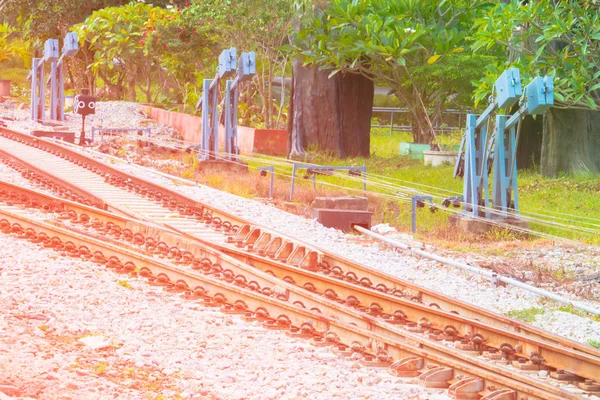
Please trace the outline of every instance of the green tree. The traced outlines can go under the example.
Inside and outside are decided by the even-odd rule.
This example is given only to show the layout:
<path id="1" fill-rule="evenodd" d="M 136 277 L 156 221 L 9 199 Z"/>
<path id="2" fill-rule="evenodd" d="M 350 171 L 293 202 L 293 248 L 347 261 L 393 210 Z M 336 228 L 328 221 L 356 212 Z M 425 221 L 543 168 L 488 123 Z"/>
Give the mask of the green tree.
<path id="1" fill-rule="evenodd" d="M 47 1 L 31 0 L 7 0 L 2 13 L 9 21 L 26 20 L 30 20 L 30 33 L 31 37 L 41 42 L 51 38 L 53 39 L 62 38 L 70 29 L 74 25 L 83 21 L 94 11 L 106 7 L 122 5 L 127 3 L 131 0 L 92 0 L 80 1 L 58 0 Z"/>
<path id="2" fill-rule="evenodd" d="M 93 60 L 87 65 L 93 72 L 98 74 L 111 90 L 114 97 L 121 99 L 123 87 L 127 86 L 127 98 L 131 101 L 136 101 L 136 84 L 145 93 L 147 102 L 152 102 L 151 90 L 153 81 L 159 77 L 160 68 L 157 58 L 151 53 L 146 51 L 146 36 L 155 29 L 156 22 L 170 17 L 171 11 L 143 3 L 132 3 L 123 6 L 104 8 L 93 12 L 83 23 L 75 26 L 74 30 L 78 32 L 79 38 L 93 54 Z"/>
<path id="3" fill-rule="evenodd" d="M 108 7 L 127 5 L 133 0 L 55 0 L 48 1 L 32 0 L 0 0 L 0 22 L 7 21 L 12 24 L 18 23 L 19 28 L 27 26 L 28 30 L 27 37 L 36 56 L 40 56 L 43 42 L 48 39 L 61 39 L 71 30 L 73 26 L 82 22 L 95 11 Z M 96 75 L 86 67 L 92 62 L 94 54 L 83 46 L 75 58 L 66 61 L 66 72 L 73 87 L 88 87 L 95 91 Z M 161 7 L 184 5 L 188 0 L 152 0 L 153 5 Z M 114 86 L 113 91 L 118 87 Z"/>
<path id="4" fill-rule="evenodd" d="M 386 84 L 410 111 L 413 122 L 413 136 L 416 143 L 431 143 L 435 136 L 428 103 L 432 102 L 442 108 L 446 102 L 445 97 L 456 94 L 445 90 L 456 89 L 456 84 L 446 79 L 444 84 L 437 85 L 427 78 L 428 73 L 437 70 L 430 65 L 445 63 L 447 59 L 467 50 L 468 32 L 476 15 L 484 11 L 488 4 L 482 1 L 458 0 L 448 0 L 437 2 L 426 0 L 374 0 L 370 1 L 332 0 L 323 12 L 316 11 L 314 16 L 297 35 L 295 41 L 299 53 L 303 55 L 307 63 L 313 63 L 325 68 L 333 68 L 333 74 L 340 71 L 359 73 L 376 82 Z"/>
<path id="5" fill-rule="evenodd" d="M 0 23 L 0 65 L 11 58 L 16 57 L 23 59 L 27 64 L 30 59 L 29 43 L 20 36 L 18 29 L 11 27 L 8 23 Z"/>
<path id="6" fill-rule="evenodd" d="M 108 7 L 123 6 L 133 1 L 131 0 L 47 0 L 43 1 L 37 0 L 5 0 L 0 2 L 3 6 L 0 19 L 5 18 L 8 22 L 17 21 L 17 19 L 30 20 L 31 24 L 30 36 L 42 42 L 50 38 L 62 38 L 70 30 L 73 25 L 80 23 L 95 11 Z M 164 7 L 168 5 L 184 5 L 188 0 L 154 0 L 150 2 L 155 6 Z"/>
<path id="7" fill-rule="evenodd" d="M 202 76 L 212 76 L 217 58 L 221 50 L 219 32 L 208 18 L 197 11 L 195 6 L 187 6 L 174 11 L 161 19 L 150 29 L 146 30 L 144 39 L 145 54 L 156 58 L 161 67 L 161 78 L 164 94 L 160 99 L 185 104 L 189 110 L 194 110 L 202 87 Z"/>
<path id="8" fill-rule="evenodd" d="M 532 76 L 548 74 L 554 76 L 556 106 L 545 115 L 541 164 L 542 173 L 551 176 L 567 171 L 600 171 L 600 113 L 596 112 L 600 103 L 600 17 L 598 11 L 600 2 L 596 0 L 545 0 L 531 1 L 524 4 L 520 1 L 514 0 L 505 4 L 497 4 L 476 20 L 473 47 L 476 51 L 486 52 L 498 47 L 507 54 L 504 62 L 491 66 L 485 79 L 481 80 L 476 96 L 479 101 L 487 97 L 496 78 L 506 67 L 513 66 L 519 67 L 526 83 Z"/>
<path id="9" fill-rule="evenodd" d="M 412 69 L 412 83 L 422 91 L 423 101 L 430 113 L 432 123 L 437 126 L 442 124 L 444 111 L 448 108 L 463 109 L 472 109 L 474 87 L 473 82 L 480 80 L 485 73 L 488 65 L 497 62 L 498 56 L 494 54 L 474 54 L 467 51 L 459 54 L 455 54 L 440 61 L 431 64 L 427 63 Z"/>
<path id="10" fill-rule="evenodd" d="M 273 81 L 276 73 L 284 73 L 287 68 L 287 54 L 278 49 L 287 43 L 292 29 L 292 0 L 194 0 L 185 12 L 206 24 L 210 26 L 214 41 L 220 43 L 220 50 L 230 47 L 237 47 L 239 52 L 255 51 L 257 56 L 257 75 L 254 81 L 254 86 L 259 95 L 260 111 L 264 123 L 267 128 L 271 128 L 277 124 L 277 116 L 281 116 L 273 101 Z"/>

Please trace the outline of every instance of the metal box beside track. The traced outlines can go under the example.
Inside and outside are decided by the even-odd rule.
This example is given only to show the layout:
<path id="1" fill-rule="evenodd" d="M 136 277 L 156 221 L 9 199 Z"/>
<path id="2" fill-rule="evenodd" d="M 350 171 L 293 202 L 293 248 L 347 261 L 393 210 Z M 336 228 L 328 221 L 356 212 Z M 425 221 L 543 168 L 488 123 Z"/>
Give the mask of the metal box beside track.
<path id="1" fill-rule="evenodd" d="M 238 66 L 238 75 L 240 80 L 244 81 L 251 78 L 256 74 L 256 57 L 254 52 L 249 52 L 247 53 L 243 53 L 239 59 Z"/>
<path id="2" fill-rule="evenodd" d="M 515 104 L 522 95 L 522 88 L 519 68 L 510 68 L 502 73 L 494 85 L 494 88 L 496 92 L 496 101 L 499 108 L 508 108 Z"/>
<path id="3" fill-rule="evenodd" d="M 62 53 L 63 51 L 63 56 L 68 57 L 72 57 L 76 55 L 79 49 L 79 41 L 78 36 L 76 32 L 70 32 L 66 34 L 63 42 L 63 46 Z"/>
<path id="4" fill-rule="evenodd" d="M 59 56 L 59 43 L 57 39 L 47 39 L 44 45 L 44 54 L 43 52 L 44 58 L 48 61 L 54 61 L 58 60 Z"/>
<path id="5" fill-rule="evenodd" d="M 346 233 L 351 232 L 353 225 L 358 225 L 367 229 L 371 229 L 371 224 L 372 212 L 363 210 L 331 209 L 314 208 L 313 211 L 313 218 L 326 227 L 338 229 Z"/>

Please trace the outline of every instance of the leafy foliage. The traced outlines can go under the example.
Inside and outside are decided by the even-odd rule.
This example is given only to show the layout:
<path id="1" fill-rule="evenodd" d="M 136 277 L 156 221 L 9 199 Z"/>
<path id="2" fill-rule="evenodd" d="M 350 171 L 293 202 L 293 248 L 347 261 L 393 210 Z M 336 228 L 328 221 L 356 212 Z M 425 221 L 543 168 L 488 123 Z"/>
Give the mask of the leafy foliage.
<path id="1" fill-rule="evenodd" d="M 149 86 L 152 79 L 152 73 L 157 71 L 157 61 L 145 51 L 145 39 L 147 32 L 153 30 L 157 20 L 162 20 L 169 11 L 143 3 L 132 3 L 125 6 L 105 8 L 94 12 L 81 24 L 75 27 L 81 40 L 85 42 L 94 55 L 94 61 L 88 65 L 94 73 L 99 73 L 105 80 L 114 85 L 120 84 L 124 80 L 129 83 L 130 95 L 130 100 L 135 100 L 135 86 L 136 80 L 144 82 Z"/>
<path id="2" fill-rule="evenodd" d="M 24 59 L 29 58 L 29 47 L 27 41 L 22 38 L 18 33 L 18 30 L 7 23 L 0 23 L 0 63 L 7 60 L 11 57 L 20 57 Z"/>
<path id="3" fill-rule="evenodd" d="M 136 98 L 132 88 L 136 85 L 145 93 L 148 102 L 182 102 L 194 106 L 200 94 L 202 78 L 213 78 L 218 56 L 224 48 L 234 46 L 243 51 L 256 51 L 258 63 L 258 76 L 251 87 L 247 98 L 257 97 L 262 107 L 262 113 L 267 126 L 273 123 L 273 114 L 278 111 L 272 101 L 272 80 L 277 69 L 284 70 L 286 58 L 277 48 L 287 40 L 291 25 L 291 15 L 290 0 L 269 1 L 265 0 L 193 0 L 182 7 L 161 8 L 142 3 L 131 3 L 118 7 L 103 8 L 94 12 L 75 28 L 93 56 L 85 63 L 107 83 L 113 92 L 113 97 L 123 97 L 121 87 L 128 86 L 130 99 Z M 261 114 L 258 108 L 253 114 Z"/>
<path id="4" fill-rule="evenodd" d="M 3 13 L 9 22 L 29 20 L 31 27 L 31 36 L 41 42 L 45 41 L 46 39 L 63 37 L 65 33 L 69 31 L 72 25 L 82 22 L 87 17 L 94 11 L 105 7 L 116 6 L 127 4 L 130 0 L 89 0 L 83 1 L 57 0 L 49 1 L 27 0 L 20 0 L 18 1 L 9 1 L 3 11 Z"/>
<path id="5" fill-rule="evenodd" d="M 508 52 L 509 56 L 507 61 L 491 66 L 485 78 L 479 82 L 476 99 L 481 100 L 490 94 L 493 82 L 504 69 L 512 65 L 519 68 L 526 79 L 539 74 L 555 75 L 555 95 L 558 106 L 597 109 L 600 103 L 600 17 L 598 12 L 599 0 L 564 0 L 559 2 L 551 0 L 530 1 L 525 4 L 517 0 L 512 0 L 509 4 L 500 3 L 491 8 L 487 12 L 476 19 L 473 48 L 478 52 L 487 52 L 497 47 Z"/>
<path id="6" fill-rule="evenodd" d="M 430 141 L 433 136 L 433 128 L 429 115 L 428 106 L 435 102 L 442 108 L 446 97 L 459 88 L 464 92 L 470 85 L 470 76 L 465 77 L 469 84 L 464 88 L 465 79 L 453 80 L 441 65 L 458 53 L 464 52 L 472 19 L 490 5 L 481 1 L 451 0 L 436 2 L 425 0 L 376 0 L 370 1 L 332 0 L 323 12 L 316 10 L 313 16 L 304 22 L 304 27 L 298 34 L 295 41 L 298 53 L 304 56 L 307 63 L 313 63 L 325 68 L 332 68 L 332 74 L 342 71 L 362 74 L 377 82 L 387 84 L 411 111 L 420 131 L 418 141 Z M 434 82 L 427 76 L 432 73 L 446 77 L 445 82 Z M 480 70 L 482 59 L 473 59 Z M 445 68 L 452 68 L 452 64 L 446 64 Z M 455 71 L 459 64 L 454 62 Z"/>
<path id="7" fill-rule="evenodd" d="M 155 24 L 145 30 L 143 43 L 145 57 L 156 57 L 165 78 L 174 83 L 173 87 L 169 88 L 169 97 L 174 101 L 187 103 L 193 105 L 197 102 L 198 96 L 197 86 L 201 86 L 200 76 L 212 67 L 213 62 L 217 55 L 218 44 L 217 42 L 218 34 L 208 21 L 197 14 L 193 7 L 185 7 L 169 14 L 165 14 L 163 18 L 156 20 Z"/>
<path id="8" fill-rule="evenodd" d="M 31 34 L 33 38 L 42 42 L 49 38 L 56 38 L 63 37 L 73 25 L 83 22 L 93 12 L 105 8 L 125 5 L 133 0 L 67 0 L 9 0 L 3 9 L 0 18 L 5 17 L 7 21 L 12 23 L 18 20 L 29 20 L 31 24 Z M 162 7 L 169 5 L 184 5 L 188 0 L 153 0 L 151 4 Z"/>
<path id="9" fill-rule="evenodd" d="M 248 109 L 261 116 L 265 126 L 269 128 L 275 125 L 285 113 L 273 103 L 273 89 L 272 84 L 276 73 L 284 74 L 287 67 L 287 55 L 283 52 L 279 48 L 288 42 L 292 27 L 292 0 L 194 0 L 185 11 L 195 20 L 202 21 L 210 31 L 210 37 L 220 45 L 218 52 L 227 47 L 236 47 L 242 51 L 255 51 L 257 56 L 257 75 L 248 91 L 249 97 L 257 98 L 258 107 Z M 248 116 L 251 112 L 242 113 Z M 258 96 L 253 96 L 256 91 Z"/>

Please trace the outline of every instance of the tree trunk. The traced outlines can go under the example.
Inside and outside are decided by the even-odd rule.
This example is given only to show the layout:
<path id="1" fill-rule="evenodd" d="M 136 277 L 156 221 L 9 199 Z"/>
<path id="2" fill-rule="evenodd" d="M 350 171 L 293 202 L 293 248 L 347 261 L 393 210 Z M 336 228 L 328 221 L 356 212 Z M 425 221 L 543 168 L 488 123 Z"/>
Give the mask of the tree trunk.
<path id="1" fill-rule="evenodd" d="M 522 123 L 517 150 L 517 158 L 516 162 L 519 169 L 532 169 L 537 168 L 540 164 L 543 133 L 543 116 L 537 116 L 534 120 L 533 116 L 527 115 L 522 120 L 521 125 Z"/>
<path id="2" fill-rule="evenodd" d="M 136 89 L 135 91 L 136 85 L 135 80 L 136 79 L 132 78 L 128 80 L 128 92 L 127 97 L 128 101 L 135 102 L 136 100 Z"/>
<path id="3" fill-rule="evenodd" d="M 562 173 L 581 172 L 598 173 L 600 169 L 600 112 L 574 109 L 565 110 L 552 108 L 545 114 L 541 158 L 541 173 L 548 177 L 554 177 Z"/>
<path id="4" fill-rule="evenodd" d="M 105 89 L 107 89 L 107 93 L 105 93 L 103 97 L 112 100 L 122 100 L 122 78 L 120 77 L 116 84 L 113 84 L 109 78 L 99 69 L 98 75 L 102 80 L 104 84 Z"/>
<path id="5" fill-rule="evenodd" d="M 420 95 L 414 87 L 413 90 L 408 90 L 401 86 L 395 88 L 396 96 L 404 106 L 405 105 L 409 111 L 411 119 L 411 131 L 414 143 L 427 144 L 432 144 L 433 140 L 433 132 L 432 127 L 429 126 L 429 118 L 421 100 Z"/>
<path id="6" fill-rule="evenodd" d="M 339 73 L 329 79 L 330 71 L 319 69 L 315 67 L 303 67 L 301 59 L 293 60 L 293 74 L 288 125 L 290 156 L 304 156 L 307 150 L 322 151 L 329 152 L 338 157 L 352 157 L 361 156 L 368 157 L 370 153 L 370 129 L 374 92 L 374 86 L 372 81 L 360 75 Z"/>
<path id="7" fill-rule="evenodd" d="M 413 143 L 427 144 L 431 144 L 433 139 L 430 128 L 428 126 L 425 112 L 423 110 L 421 107 L 416 106 L 410 108 L 410 113 L 412 118 L 411 125 L 411 130 L 413 138 Z"/>
<path id="8" fill-rule="evenodd" d="M 273 102 L 272 95 L 273 67 L 272 63 L 274 62 L 273 59 L 274 57 L 267 55 L 269 62 L 267 69 L 267 73 L 266 94 L 264 101 L 267 108 L 266 118 L 265 125 L 267 129 L 273 129 Z"/>

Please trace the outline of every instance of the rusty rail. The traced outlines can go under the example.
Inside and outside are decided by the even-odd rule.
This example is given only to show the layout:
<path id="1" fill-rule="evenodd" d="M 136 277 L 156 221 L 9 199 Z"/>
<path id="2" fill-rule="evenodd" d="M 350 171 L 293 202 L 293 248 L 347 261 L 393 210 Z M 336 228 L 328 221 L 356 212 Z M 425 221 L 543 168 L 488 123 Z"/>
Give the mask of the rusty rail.
<path id="1" fill-rule="evenodd" d="M 520 356 L 526 356 L 529 350 L 529 360 L 539 364 L 541 355 L 534 350 L 536 346 L 544 350 L 544 356 L 551 355 L 551 366 L 569 366 L 568 371 L 555 371 L 557 376 L 569 379 L 573 378 L 572 366 L 578 367 L 577 374 L 583 377 L 595 377 L 598 351 L 590 347 L 553 335 L 532 327 L 443 296 L 341 258 L 259 227 L 246 224 L 234 230 L 231 222 L 214 216 L 213 211 L 192 199 L 184 197 L 202 211 L 191 215 L 188 208 L 178 205 L 174 208 L 185 216 L 199 219 L 225 231 L 234 246 L 207 244 L 273 274 L 276 268 L 282 279 L 292 280 L 295 285 L 311 285 L 322 296 L 340 302 L 340 294 L 347 295 L 347 299 L 356 296 L 348 293 L 360 294 L 362 301 L 372 305 L 377 304 L 374 310 L 383 315 L 387 315 L 401 307 L 410 308 L 410 319 L 421 319 L 418 315 L 427 314 L 431 319 L 429 328 L 442 326 L 459 311 L 462 317 L 452 320 L 465 329 L 463 337 L 469 336 L 497 346 L 504 337 L 513 340 L 523 340 L 524 344 L 502 348 Z M 118 175 L 119 171 L 107 166 L 113 174 L 100 171 L 118 186 L 133 188 L 143 196 L 144 186 Z M 560 358 L 567 350 L 552 344 L 576 349 L 583 354 L 583 363 L 572 364 L 573 358 L 566 360 Z M 514 326 L 517 333 L 495 336 L 499 330 L 495 326 Z M 147 182 L 145 197 L 152 190 L 163 190 L 160 186 Z M 86 169 L 96 168 L 79 159 L 72 159 Z M 412 293 L 413 301 L 395 298 L 401 293 L 405 295 Z M 45 143 L 33 143 L 38 147 L 45 147 Z M 465 343 L 464 349 L 468 349 L 473 343 Z M 359 299 L 356 308 L 364 307 Z M 441 306 L 447 308 L 450 312 L 440 310 Z M 441 335 L 432 328 L 434 336 Z M 244 222 L 238 218 L 232 222 Z M 574 353 L 568 357 L 580 357 Z M 582 383 L 592 387 L 596 384 Z M 488 337 L 484 337 L 480 332 L 484 332 Z M 528 363 L 522 367 L 529 368 Z M 200 239 L 187 235 L 195 240 Z M 172 237 L 168 240 L 179 240 Z"/>
<path id="2" fill-rule="evenodd" d="M 61 221 L 69 221 L 68 229 L 90 236 L 89 226 L 94 224 L 104 242 L 123 246 L 118 239 L 123 237 L 132 239 L 138 246 L 125 246 L 139 252 L 142 243 L 150 254 L 154 254 L 163 242 L 162 254 L 179 254 L 179 260 L 186 260 L 190 263 L 199 260 L 212 260 L 207 268 L 212 268 L 212 264 L 217 263 L 221 266 L 223 275 L 230 281 L 253 282 L 280 296 L 284 296 L 290 301 L 308 308 L 323 310 L 323 303 L 329 308 L 325 310 L 341 319 L 366 329 L 382 328 L 381 335 L 398 340 L 397 333 L 390 334 L 385 323 L 395 325 L 403 330 L 402 340 L 409 339 L 427 349 L 432 341 L 449 340 L 462 342 L 456 346 L 458 351 L 477 351 L 492 360 L 504 355 L 507 363 L 510 359 L 516 360 L 512 364 L 524 370 L 540 369 L 542 356 L 548 365 L 556 365 L 566 362 L 573 365 L 573 357 L 578 357 L 578 362 L 591 364 L 587 368 L 597 368 L 598 360 L 590 356 L 570 352 L 563 348 L 508 332 L 454 314 L 365 287 L 291 266 L 237 249 L 224 247 L 216 251 L 213 245 L 186 235 L 182 236 L 171 230 L 123 217 L 36 192 L 0 181 L 0 200 L 31 207 L 36 203 L 38 208 L 61 213 L 58 218 L 60 226 L 65 224 Z M 518 361 L 526 357 L 539 363 Z M 79 225 L 87 226 L 88 230 L 78 229 Z M 338 303 L 350 308 L 339 307 Z M 537 354 L 537 360 L 530 355 Z M 261 274 L 256 268 L 266 272 Z M 147 237 L 141 232 L 153 236 Z M 228 258 L 225 253 L 234 256 Z M 203 268 L 200 261 L 198 267 Z M 364 326 L 365 319 L 369 323 Z"/>
<path id="3" fill-rule="evenodd" d="M 348 355 L 355 353 L 366 355 L 362 362 L 366 366 L 390 366 L 394 374 L 401 376 L 419 376 L 419 382 L 427 387 L 448 388 L 452 397 L 459 399 L 472 398 L 473 394 L 484 399 L 526 398 L 555 399 L 579 399 L 581 395 L 498 366 L 492 368 L 485 362 L 473 356 L 454 352 L 446 346 L 425 340 L 417 335 L 401 331 L 392 325 L 384 326 L 374 318 L 356 314 L 353 319 L 349 308 L 307 292 L 281 292 L 239 281 L 227 282 L 225 275 L 219 271 L 212 276 L 195 273 L 191 267 L 196 260 L 191 258 L 177 266 L 178 256 L 170 253 L 163 261 L 108 242 L 105 238 L 96 238 L 0 209 L 0 230 L 6 234 L 12 233 L 18 237 L 61 252 L 66 255 L 85 259 L 105 265 L 118 273 L 139 274 L 148 279 L 150 284 L 164 287 L 168 292 L 179 293 L 191 300 L 202 299 L 207 306 L 220 306 L 223 312 L 244 314 L 246 318 L 261 320 L 264 327 L 289 331 L 292 336 L 311 338 L 316 345 L 327 344 L 337 346 L 338 350 Z M 204 263 L 213 270 L 217 261 L 235 263 L 234 259 L 226 260 L 226 255 Z M 284 286 L 293 287 L 265 274 L 266 281 Z M 319 304 L 310 310 L 300 302 Z M 340 311 L 345 308 L 344 318 L 340 318 Z"/>

